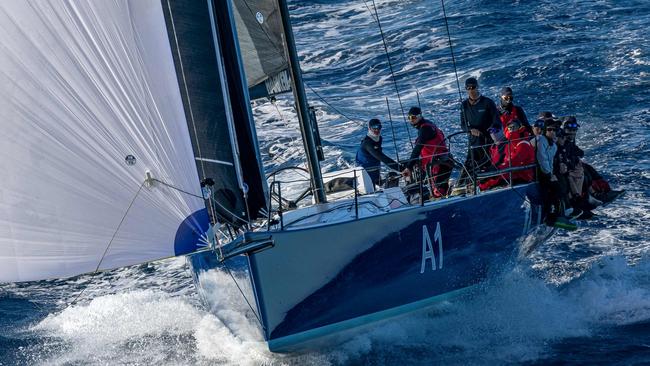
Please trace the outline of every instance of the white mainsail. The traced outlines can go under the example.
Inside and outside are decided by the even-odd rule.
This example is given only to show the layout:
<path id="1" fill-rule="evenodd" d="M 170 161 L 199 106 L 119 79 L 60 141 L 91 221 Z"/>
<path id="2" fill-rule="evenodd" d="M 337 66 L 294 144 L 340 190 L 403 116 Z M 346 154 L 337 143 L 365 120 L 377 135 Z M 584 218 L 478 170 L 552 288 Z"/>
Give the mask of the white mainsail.
<path id="1" fill-rule="evenodd" d="M 4 1 L 0 3 L 0 203 L 0 283 L 69 276 L 94 271 L 101 260 L 101 270 L 182 254 L 191 250 L 208 223 L 203 199 L 189 194 L 200 195 L 198 176 L 160 0 L 70 1 L 52 0 L 48 1 Z M 151 188 L 144 185 L 147 170 L 155 178 L 176 188 L 156 182 Z M 127 164 L 129 154 L 135 158 L 135 164 Z M 190 238 L 179 234 L 184 226 Z"/>

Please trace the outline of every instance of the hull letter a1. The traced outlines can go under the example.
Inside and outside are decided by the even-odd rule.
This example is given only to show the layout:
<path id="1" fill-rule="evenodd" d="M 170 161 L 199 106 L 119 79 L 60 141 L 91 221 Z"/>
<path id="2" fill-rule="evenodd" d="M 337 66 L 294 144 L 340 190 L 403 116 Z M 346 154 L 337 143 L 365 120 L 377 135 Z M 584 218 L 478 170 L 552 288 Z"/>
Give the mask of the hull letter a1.
<path id="1" fill-rule="evenodd" d="M 425 273 L 426 264 L 427 260 L 431 260 L 431 270 L 437 270 L 435 253 L 433 247 L 433 243 L 431 239 L 426 225 L 422 225 L 422 250 L 421 273 Z M 438 268 L 443 269 L 443 254 L 442 239 L 441 230 L 439 221 L 436 226 L 436 230 L 434 236 L 434 240 L 438 242 L 439 260 L 439 264 Z"/>

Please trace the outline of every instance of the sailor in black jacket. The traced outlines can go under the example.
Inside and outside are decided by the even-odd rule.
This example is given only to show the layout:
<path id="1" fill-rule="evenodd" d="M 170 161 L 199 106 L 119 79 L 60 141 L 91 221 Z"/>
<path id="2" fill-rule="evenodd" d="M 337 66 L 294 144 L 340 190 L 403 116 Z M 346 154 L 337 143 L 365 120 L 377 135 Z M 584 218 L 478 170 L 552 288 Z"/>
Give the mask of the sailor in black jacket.
<path id="1" fill-rule="evenodd" d="M 394 170 L 399 171 L 401 170 L 399 164 L 389 157 L 384 154 L 382 150 L 382 145 L 383 139 L 381 135 L 381 122 L 377 119 L 371 119 L 368 124 L 368 131 L 357 151 L 356 158 L 356 164 L 363 167 L 368 173 L 375 185 L 380 185 L 380 167 L 382 162 Z"/>
<path id="2" fill-rule="evenodd" d="M 472 172 L 489 163 L 489 155 L 485 152 L 489 149 L 488 145 L 493 143 L 489 134 L 488 129 L 493 127 L 498 129 L 502 129 L 498 111 L 494 102 L 489 98 L 481 95 L 478 90 L 478 82 L 476 78 L 470 77 L 465 82 L 465 87 L 468 93 L 468 98 L 463 101 L 461 107 L 460 121 L 462 130 L 469 133 L 469 146 L 471 147 L 465 162 L 465 167 Z M 466 184 L 467 172 L 463 170 L 460 180 L 460 184 Z"/>

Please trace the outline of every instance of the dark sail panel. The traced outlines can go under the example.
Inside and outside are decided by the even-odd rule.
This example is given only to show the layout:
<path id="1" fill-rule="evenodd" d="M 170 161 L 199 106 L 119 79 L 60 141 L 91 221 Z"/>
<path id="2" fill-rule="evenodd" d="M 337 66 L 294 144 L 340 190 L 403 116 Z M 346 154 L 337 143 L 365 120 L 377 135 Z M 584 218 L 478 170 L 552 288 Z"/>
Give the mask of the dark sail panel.
<path id="1" fill-rule="evenodd" d="M 210 188 L 216 203 L 215 207 L 219 219 L 240 227 L 250 219 L 258 217 L 259 210 L 265 207 L 265 184 L 262 177 L 254 130 L 245 122 L 249 115 L 249 102 L 241 97 L 241 92 L 237 92 L 238 85 L 242 85 L 241 76 L 232 65 L 233 49 L 227 51 L 231 54 L 222 54 L 222 50 L 216 50 L 210 9 L 207 2 L 191 0 L 162 0 L 169 36 L 195 155 L 199 174 L 201 180 L 212 180 L 215 184 Z M 224 66 L 228 86 L 224 85 L 219 72 L 220 66 L 216 55 L 220 55 L 226 61 Z M 237 152 L 242 160 L 242 181 L 238 180 Z M 248 198 L 246 201 L 241 182 L 248 187 Z M 218 12 L 225 11 L 223 3 L 217 5 Z M 228 121 L 229 117 L 233 119 L 237 128 L 230 125 Z M 221 38 L 233 38 L 232 34 Z M 224 86 L 228 94 L 224 95 Z M 226 101 L 230 101 L 230 105 L 226 105 Z M 232 116 L 227 115 L 232 111 Z"/>
<path id="2" fill-rule="evenodd" d="M 265 209 L 267 187 L 263 172 L 254 121 L 247 88 L 235 23 L 229 1 L 213 0 L 215 19 L 224 65 L 235 128 L 244 182 L 247 184 L 248 206 L 252 218 L 258 217 L 260 209 Z"/>
<path id="3" fill-rule="evenodd" d="M 284 36 L 277 0 L 233 0 L 233 11 L 237 29 L 238 39 L 251 99 L 256 99 L 290 91 L 291 83 L 288 72 L 288 63 L 284 50 Z"/>

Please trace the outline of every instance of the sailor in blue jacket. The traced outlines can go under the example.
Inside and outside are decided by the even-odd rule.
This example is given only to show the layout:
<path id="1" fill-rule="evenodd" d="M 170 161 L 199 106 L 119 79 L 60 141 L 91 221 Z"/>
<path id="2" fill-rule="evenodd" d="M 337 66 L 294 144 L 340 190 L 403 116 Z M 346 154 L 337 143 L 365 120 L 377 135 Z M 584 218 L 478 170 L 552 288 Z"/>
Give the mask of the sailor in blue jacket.
<path id="1" fill-rule="evenodd" d="M 383 139 L 381 135 L 382 126 L 380 120 L 372 118 L 368 123 L 368 130 L 367 134 L 362 141 L 360 146 L 357 151 L 356 158 L 356 164 L 362 167 L 367 171 L 375 185 L 380 185 L 381 181 L 380 176 L 380 166 L 382 162 L 392 169 L 399 172 L 400 170 L 400 165 L 392 159 L 384 154 L 382 150 L 382 143 Z"/>

